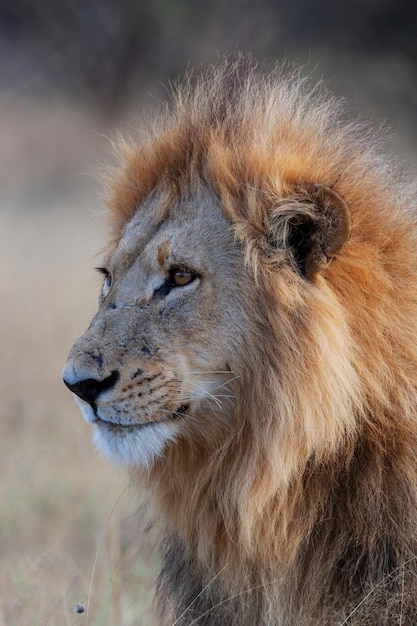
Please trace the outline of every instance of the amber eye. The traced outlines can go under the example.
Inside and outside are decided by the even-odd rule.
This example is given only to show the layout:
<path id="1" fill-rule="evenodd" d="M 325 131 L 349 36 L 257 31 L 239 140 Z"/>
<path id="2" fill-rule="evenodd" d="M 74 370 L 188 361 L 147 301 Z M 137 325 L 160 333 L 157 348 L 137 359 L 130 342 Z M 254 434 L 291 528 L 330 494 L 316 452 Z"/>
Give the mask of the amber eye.
<path id="1" fill-rule="evenodd" d="M 197 273 L 184 266 L 175 266 L 170 268 L 167 278 L 159 288 L 155 290 L 154 295 L 157 297 L 164 297 L 170 293 L 172 289 L 186 286 L 193 282 L 198 278 L 200 278 L 200 274 Z"/>
<path id="2" fill-rule="evenodd" d="M 173 283 L 177 286 L 184 286 L 188 284 L 194 280 L 196 276 L 191 270 L 186 269 L 176 268 L 177 269 L 172 269 L 170 273 L 171 275 L 170 277 Z"/>

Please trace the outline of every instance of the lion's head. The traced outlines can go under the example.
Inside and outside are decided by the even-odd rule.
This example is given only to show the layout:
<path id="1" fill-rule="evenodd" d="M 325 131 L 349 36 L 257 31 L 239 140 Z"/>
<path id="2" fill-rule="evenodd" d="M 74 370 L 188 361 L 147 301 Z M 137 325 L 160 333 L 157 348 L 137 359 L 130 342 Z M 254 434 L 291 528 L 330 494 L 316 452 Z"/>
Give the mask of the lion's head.
<path id="1" fill-rule="evenodd" d="M 394 536 L 400 536 L 404 555 L 415 538 L 408 506 L 415 506 L 415 451 L 417 390 L 417 245 L 406 186 L 392 183 L 391 162 L 380 158 L 369 133 L 363 126 L 343 125 L 335 102 L 305 88 L 299 80 L 276 73 L 264 79 L 243 64 L 226 64 L 190 81 L 175 94 L 174 103 L 137 141 L 119 141 L 123 169 L 110 186 L 114 233 L 101 269 L 104 277 L 98 314 L 72 349 L 63 376 L 68 387 L 74 392 L 85 418 L 94 425 L 95 441 L 114 461 L 145 469 L 153 516 L 172 537 L 175 559 L 168 549 L 166 578 L 181 586 L 177 611 L 178 624 L 188 624 L 184 604 L 186 595 L 196 611 L 212 576 L 217 580 L 213 597 L 225 597 L 245 585 L 254 587 L 249 618 L 236 600 L 233 616 L 218 612 L 208 624 L 297 624 L 306 611 L 326 625 L 328 615 L 345 616 L 375 582 L 399 565 Z M 271 590 L 270 576 L 278 576 L 274 594 Z M 341 593 L 345 582 L 349 587 L 344 601 Z"/>
<path id="2" fill-rule="evenodd" d="M 87 331 L 73 347 L 64 375 L 66 383 L 75 394 L 86 419 L 95 424 L 95 440 L 113 459 L 122 463 L 150 465 L 155 455 L 161 455 L 166 445 L 181 437 L 220 446 L 223 438 L 237 433 L 243 425 L 233 410 L 263 369 L 262 360 L 268 356 L 268 313 L 252 269 L 246 266 L 242 244 L 238 240 L 233 223 L 223 212 L 219 198 L 208 188 L 202 184 L 191 193 L 171 200 L 156 190 L 125 225 L 115 248 L 111 250 L 100 270 L 105 276 L 100 298 L 100 309 Z M 293 192 L 292 209 L 294 224 L 289 224 L 290 215 L 280 224 L 280 216 L 271 216 L 269 254 L 276 256 L 274 263 L 286 265 L 300 283 L 312 279 L 322 263 L 327 264 L 331 254 L 338 252 L 349 231 L 348 213 L 342 199 L 329 189 L 302 184 Z M 302 234 L 309 220 L 316 220 L 317 228 L 314 236 Z M 274 250 L 275 238 L 284 239 L 283 229 L 287 229 L 288 251 L 280 241 L 281 249 Z M 287 315 L 292 303 L 286 303 Z M 296 215 L 297 201 L 301 207 Z"/>
<path id="3" fill-rule="evenodd" d="M 100 300 L 100 309 L 86 333 L 73 347 L 65 375 L 66 384 L 79 396 L 79 404 L 87 420 L 94 423 L 96 441 L 113 459 L 122 463 L 151 465 L 154 455 L 161 455 L 166 445 L 175 445 L 175 440 L 182 437 L 211 437 L 218 431 L 234 428 L 230 396 L 238 364 L 245 352 L 245 337 L 249 322 L 244 303 L 249 294 L 255 299 L 256 294 L 245 270 L 242 254 L 235 242 L 232 227 L 222 212 L 217 198 L 205 188 L 172 204 L 161 193 L 155 192 L 125 226 L 115 249 L 109 254 L 101 271 L 105 274 Z"/>

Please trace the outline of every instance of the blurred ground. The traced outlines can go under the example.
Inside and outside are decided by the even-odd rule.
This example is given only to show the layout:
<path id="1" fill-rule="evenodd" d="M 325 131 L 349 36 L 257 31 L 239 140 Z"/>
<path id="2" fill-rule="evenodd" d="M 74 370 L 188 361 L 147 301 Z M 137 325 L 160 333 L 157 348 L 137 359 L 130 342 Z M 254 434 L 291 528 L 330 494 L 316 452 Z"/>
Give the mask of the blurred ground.
<path id="1" fill-rule="evenodd" d="M 59 626 L 75 624 L 86 626 L 142 626 L 153 621 L 145 617 L 155 568 L 134 513 L 138 496 L 129 488 L 126 476 L 100 457 L 90 443 L 90 432 L 61 381 L 61 372 L 69 348 L 94 313 L 100 283 L 92 268 L 99 264 L 105 233 L 100 187 L 90 174 L 107 154 L 107 136 L 117 127 L 132 128 L 135 119 L 165 95 L 165 85 L 191 67 L 212 61 L 229 49 L 251 50 L 268 63 L 285 58 L 307 64 L 311 75 L 325 78 L 327 86 L 350 101 L 354 112 L 393 128 L 386 148 L 407 158 L 414 170 L 417 163 L 417 95 L 416 8 L 412 2 L 355 0 L 351 3 L 296 0 L 288 7 L 267 0 L 238 2 L 167 0 L 116 3 L 111 0 L 20 0 L 0 4 L 0 347 L 0 626 Z M 73 610 L 79 602 L 88 606 L 88 612 L 78 614 Z"/>

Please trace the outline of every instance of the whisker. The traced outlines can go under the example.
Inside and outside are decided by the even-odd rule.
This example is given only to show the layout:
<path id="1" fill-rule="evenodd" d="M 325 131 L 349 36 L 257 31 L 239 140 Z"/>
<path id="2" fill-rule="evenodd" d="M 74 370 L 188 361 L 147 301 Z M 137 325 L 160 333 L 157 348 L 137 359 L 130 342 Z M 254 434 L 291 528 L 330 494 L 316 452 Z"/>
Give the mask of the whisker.
<path id="1" fill-rule="evenodd" d="M 220 409 L 222 408 L 222 404 L 221 403 L 216 396 L 210 393 L 208 393 L 206 397 L 208 399 L 209 399 L 213 400 Z"/>
<path id="2" fill-rule="evenodd" d="M 155 417 L 157 417 L 159 412 L 160 413 L 166 413 L 170 415 L 170 416 L 174 416 L 178 419 L 185 421 L 189 418 L 197 419 L 197 417 L 193 414 L 189 412 L 186 413 L 186 415 L 177 411 L 175 411 L 167 409 L 159 408 L 155 414 Z"/>
<path id="3" fill-rule="evenodd" d="M 211 389 L 211 391 L 215 391 L 218 389 L 220 389 L 226 385 L 240 378 L 240 376 L 235 376 L 231 378 L 230 378 L 218 385 Z M 183 380 L 185 379 L 179 379 L 177 382 L 185 387 L 193 388 L 193 383 L 197 381 Z M 218 382 L 216 381 L 212 381 L 208 380 L 204 381 L 199 380 L 198 384 L 206 383 L 207 384 L 215 384 Z M 210 372 L 204 372 L 204 374 L 208 374 Z M 231 372 L 226 372 L 229 373 Z"/>
<path id="4" fill-rule="evenodd" d="M 228 374 L 235 373 L 231 370 L 214 370 L 212 371 L 193 371 L 189 373 L 192 375 L 197 375 L 216 374 Z"/>
<path id="5" fill-rule="evenodd" d="M 237 397 L 237 396 L 229 394 L 216 394 L 216 397 L 219 398 L 227 398 L 236 399 Z"/>
<path id="6" fill-rule="evenodd" d="M 217 386 L 211 390 L 212 392 L 222 388 L 223 387 L 227 385 L 235 380 L 239 379 L 239 376 L 236 376 L 228 380 Z"/>

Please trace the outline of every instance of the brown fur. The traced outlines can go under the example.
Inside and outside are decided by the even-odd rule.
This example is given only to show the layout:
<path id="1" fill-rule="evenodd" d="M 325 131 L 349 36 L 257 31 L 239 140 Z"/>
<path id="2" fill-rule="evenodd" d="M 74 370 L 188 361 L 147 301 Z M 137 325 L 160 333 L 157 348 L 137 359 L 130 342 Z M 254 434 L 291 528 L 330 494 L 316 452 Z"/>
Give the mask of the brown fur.
<path id="1" fill-rule="evenodd" d="M 410 625 L 417 623 L 417 421 L 417 243 L 413 196 L 390 160 L 382 157 L 371 130 L 357 123 L 345 123 L 337 103 L 317 89 L 309 90 L 302 79 L 278 70 L 265 77 L 245 61 L 228 62 L 188 80 L 176 92 L 172 103 L 138 139 L 120 142 L 124 170 L 112 183 L 111 207 L 116 248 L 124 226 L 155 188 L 162 194 L 160 206 L 168 206 L 206 186 L 219 198 L 223 212 L 232 224 L 254 290 L 245 302 L 249 326 L 244 348 L 231 369 L 240 373 L 232 388 L 237 400 L 228 409 L 235 427 L 225 432 L 214 421 L 172 444 L 139 481 L 146 484 L 150 513 L 165 558 L 158 591 L 164 624 L 209 626 Z M 305 189 L 306 182 L 334 190 L 347 204 L 351 220 L 335 253 L 317 256 L 310 270 L 299 271 L 288 245 L 288 233 L 300 215 L 315 220 Z"/>

